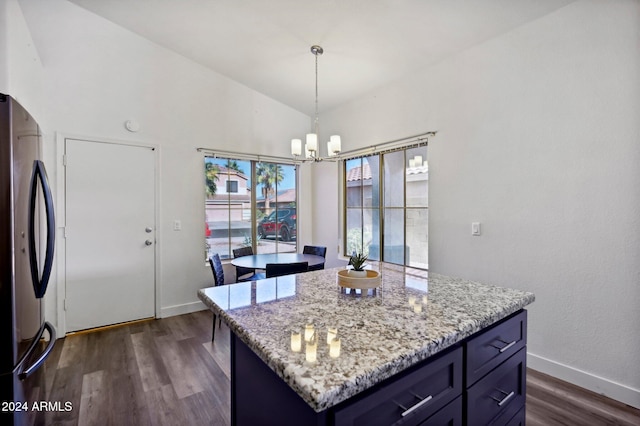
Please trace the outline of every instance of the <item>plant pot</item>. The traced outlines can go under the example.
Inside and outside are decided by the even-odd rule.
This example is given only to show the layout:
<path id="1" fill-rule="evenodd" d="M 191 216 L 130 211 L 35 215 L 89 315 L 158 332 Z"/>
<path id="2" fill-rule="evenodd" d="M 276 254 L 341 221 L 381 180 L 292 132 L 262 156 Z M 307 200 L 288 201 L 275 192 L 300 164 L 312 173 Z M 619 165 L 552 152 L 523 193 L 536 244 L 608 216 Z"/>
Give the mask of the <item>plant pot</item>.
<path id="1" fill-rule="evenodd" d="M 373 270 L 358 271 L 348 270 L 341 270 L 337 272 L 337 284 L 344 288 L 365 289 L 376 288 L 381 285 L 381 277 L 380 272 Z M 364 272 L 365 276 L 354 276 L 352 272 Z"/>
<path id="2" fill-rule="evenodd" d="M 348 269 L 347 272 L 348 275 L 352 277 L 356 277 L 361 278 L 367 277 L 367 271 L 365 270 L 357 271 L 359 270 Z"/>

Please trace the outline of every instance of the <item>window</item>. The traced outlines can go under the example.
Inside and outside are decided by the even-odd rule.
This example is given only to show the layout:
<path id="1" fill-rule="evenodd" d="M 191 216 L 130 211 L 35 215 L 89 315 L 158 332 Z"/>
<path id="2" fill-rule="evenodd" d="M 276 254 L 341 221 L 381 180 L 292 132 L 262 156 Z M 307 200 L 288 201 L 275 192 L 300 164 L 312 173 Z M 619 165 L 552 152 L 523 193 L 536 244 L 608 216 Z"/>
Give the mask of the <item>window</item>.
<path id="1" fill-rule="evenodd" d="M 275 163 L 257 162 L 255 166 L 256 180 L 256 204 L 255 209 L 258 220 L 256 225 L 257 245 L 254 249 L 255 253 L 297 252 L 296 240 L 297 236 L 296 193 L 296 166 Z"/>
<path id="2" fill-rule="evenodd" d="M 291 165 L 227 158 L 204 157 L 205 183 L 205 249 L 207 258 L 217 252 L 222 259 L 233 258 L 233 249 L 248 246 L 253 248 L 254 253 L 297 252 L 296 181 L 296 166 Z"/>
<path id="3" fill-rule="evenodd" d="M 238 181 L 226 180 L 227 187 L 226 189 L 227 193 L 237 193 L 238 191 Z"/>
<path id="4" fill-rule="evenodd" d="M 345 225 L 344 229 L 345 255 L 350 255 L 354 252 L 362 252 L 368 255 L 370 259 L 428 269 L 428 166 L 426 161 L 427 145 L 419 145 L 385 153 L 344 160 L 344 187 Z"/>

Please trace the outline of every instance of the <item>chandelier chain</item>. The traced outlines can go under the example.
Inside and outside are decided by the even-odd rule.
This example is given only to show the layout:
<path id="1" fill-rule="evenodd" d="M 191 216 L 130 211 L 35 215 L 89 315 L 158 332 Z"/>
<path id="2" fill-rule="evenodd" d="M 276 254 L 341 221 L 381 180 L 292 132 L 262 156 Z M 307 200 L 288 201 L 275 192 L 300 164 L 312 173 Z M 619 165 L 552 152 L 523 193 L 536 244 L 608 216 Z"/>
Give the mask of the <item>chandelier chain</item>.
<path id="1" fill-rule="evenodd" d="M 318 135 L 318 53 L 314 53 L 315 59 L 315 110 L 314 131 Z"/>

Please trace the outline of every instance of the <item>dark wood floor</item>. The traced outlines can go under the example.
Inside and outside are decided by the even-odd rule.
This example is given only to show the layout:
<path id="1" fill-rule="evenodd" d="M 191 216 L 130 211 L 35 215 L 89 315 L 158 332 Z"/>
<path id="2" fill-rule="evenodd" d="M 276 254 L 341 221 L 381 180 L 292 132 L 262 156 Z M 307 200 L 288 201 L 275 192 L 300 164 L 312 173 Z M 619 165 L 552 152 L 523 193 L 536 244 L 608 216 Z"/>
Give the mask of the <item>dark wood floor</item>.
<path id="1" fill-rule="evenodd" d="M 49 401 L 72 402 L 72 411 L 32 413 L 31 423 L 48 425 L 230 425 L 229 342 L 229 330 L 224 324 L 217 330 L 215 344 L 210 343 L 212 314 L 206 310 L 196 313 L 126 325 L 84 334 L 71 335 L 59 340 L 42 373 L 46 380 L 43 399 Z M 640 410 L 635 409 L 529 369 L 527 384 L 527 424 L 531 426 L 544 425 L 640 425 Z"/>
<path id="2" fill-rule="evenodd" d="M 640 410 L 587 390 L 534 370 L 527 369 L 527 399 L 526 420 L 528 426 L 567 425 L 619 425 L 640 426 Z"/>

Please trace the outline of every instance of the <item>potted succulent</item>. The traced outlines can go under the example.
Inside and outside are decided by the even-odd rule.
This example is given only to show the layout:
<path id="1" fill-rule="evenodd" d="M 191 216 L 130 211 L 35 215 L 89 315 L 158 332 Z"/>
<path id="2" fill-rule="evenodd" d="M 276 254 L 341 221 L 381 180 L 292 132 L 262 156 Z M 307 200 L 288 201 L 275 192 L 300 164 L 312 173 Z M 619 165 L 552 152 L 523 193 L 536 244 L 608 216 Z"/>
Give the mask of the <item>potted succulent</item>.
<path id="1" fill-rule="evenodd" d="M 340 287 L 354 289 L 374 289 L 381 286 L 381 275 L 379 271 L 372 269 L 364 269 L 365 263 L 368 259 L 368 256 L 363 253 L 356 253 L 355 250 L 350 258 L 349 264 L 351 266 L 337 272 L 337 282 Z"/>
<path id="2" fill-rule="evenodd" d="M 368 256 L 362 253 L 354 253 L 350 258 L 349 264 L 352 265 L 353 269 L 348 270 L 348 274 L 352 276 L 359 277 L 366 277 L 367 273 L 364 269 L 364 265 L 368 258 Z"/>

